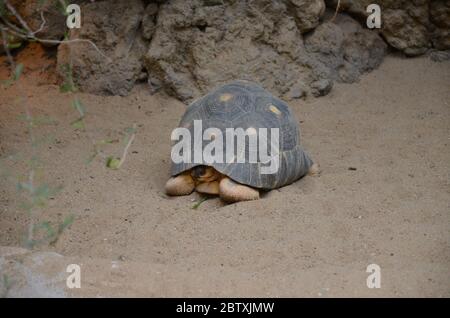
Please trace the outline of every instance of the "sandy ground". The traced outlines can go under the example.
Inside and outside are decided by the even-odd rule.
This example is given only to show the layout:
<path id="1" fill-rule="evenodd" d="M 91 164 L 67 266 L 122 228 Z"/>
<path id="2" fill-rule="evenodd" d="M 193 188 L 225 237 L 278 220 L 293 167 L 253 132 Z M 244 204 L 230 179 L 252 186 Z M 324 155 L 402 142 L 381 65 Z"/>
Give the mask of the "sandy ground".
<path id="1" fill-rule="evenodd" d="M 0 88 L 0 165 L 7 176 L 0 180 L 0 247 L 0 269 L 10 280 L 8 296 L 281 296 L 295 297 L 360 296 L 450 296 L 450 62 L 436 63 L 424 58 L 407 59 L 389 56 L 379 69 L 363 77 L 359 84 L 337 85 L 327 97 L 290 103 L 300 123 L 303 145 L 324 170 L 319 177 L 307 177 L 289 186 L 270 192 L 261 200 L 228 205 L 222 204 L 219 199 L 210 199 L 195 209 L 191 208 L 198 194 L 170 199 L 162 191 L 169 174 L 170 134 L 184 112 L 185 105 L 161 94 L 150 96 L 143 87 L 137 87 L 129 97 L 109 97 L 79 94 L 87 109 L 87 133 L 73 128 L 70 123 L 78 117 L 70 103 L 73 96 L 59 92 L 58 86 L 45 84 L 46 69 L 40 64 L 27 64 L 22 82 L 34 115 L 51 117 L 55 123 L 35 127 L 35 134 L 39 137 L 38 156 L 43 167 L 36 173 L 36 181 L 64 187 L 49 200 L 48 206 L 36 212 L 40 221 L 56 222 L 69 214 L 76 215 L 73 224 L 65 230 L 54 246 L 42 246 L 31 252 L 11 247 L 20 246 L 28 223 L 28 216 L 19 207 L 25 197 L 16 190 L 17 179 L 26 177 L 30 146 L 24 123 L 19 117 L 23 112 L 18 85 Z M 102 146 L 105 156 L 122 154 L 124 129 L 135 123 L 139 127 L 125 164 L 118 170 L 107 169 L 101 156 L 86 164 L 92 150 L 91 140 L 111 139 L 120 141 Z M 66 267 L 70 263 L 80 264 L 82 288 L 72 290 L 65 287 Z M 368 289 L 366 267 L 373 262 L 381 267 L 381 289 Z"/>

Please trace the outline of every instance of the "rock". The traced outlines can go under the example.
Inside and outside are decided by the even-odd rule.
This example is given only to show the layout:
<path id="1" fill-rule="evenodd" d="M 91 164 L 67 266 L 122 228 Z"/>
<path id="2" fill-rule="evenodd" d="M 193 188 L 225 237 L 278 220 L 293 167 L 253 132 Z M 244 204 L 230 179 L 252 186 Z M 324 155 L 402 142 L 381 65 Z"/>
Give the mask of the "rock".
<path id="1" fill-rule="evenodd" d="M 204 6 L 204 1 L 186 1 L 176 0 L 160 5 L 156 28 L 150 47 L 145 57 L 145 63 L 149 76 L 149 85 L 153 91 L 163 88 L 170 94 L 184 101 L 190 101 L 204 94 L 214 87 L 235 79 L 245 79 L 257 82 L 273 93 L 288 100 L 302 97 L 311 93 L 315 95 L 325 94 L 331 89 L 333 80 L 354 81 L 361 74 L 378 66 L 385 54 L 386 46 L 376 31 L 364 30 L 359 24 L 349 17 L 343 18 L 340 25 L 323 23 L 304 38 L 310 40 L 305 47 L 302 34 L 305 26 L 314 27 L 323 12 L 322 1 L 232 1 L 217 2 L 213 5 Z M 299 14 L 293 10 L 294 3 L 300 7 L 301 4 L 315 9 L 309 15 L 317 18 L 303 20 L 303 29 L 299 28 Z M 337 75 L 340 70 L 342 76 Z"/>
<path id="2" fill-rule="evenodd" d="M 316 74 L 321 78 L 330 78 L 337 79 L 337 74 L 332 70 L 336 70 L 343 65 L 343 54 L 344 32 L 336 23 L 325 22 L 318 27 L 308 35 L 305 38 L 305 44 L 307 52 L 308 52 L 315 64 Z"/>
<path id="3" fill-rule="evenodd" d="M 331 80 L 327 79 L 323 79 L 316 81 L 311 84 L 312 92 L 313 96 L 317 97 L 326 95 L 331 91 L 333 84 L 333 82 Z"/>
<path id="4" fill-rule="evenodd" d="M 287 14 L 287 8 L 283 1 L 254 1 L 244 2 L 238 1 L 206 6 L 203 5 L 204 1 L 185 1 L 177 0 L 160 5 L 157 28 L 145 59 L 145 63 L 152 88 L 164 87 L 166 91 L 184 101 L 189 101 L 205 93 L 216 86 L 235 79 L 246 79 L 258 82 L 279 96 L 283 96 L 297 81 L 306 82 L 309 73 L 302 38 L 293 17 Z"/>
<path id="5" fill-rule="evenodd" d="M 72 57 L 73 78 L 76 84 L 82 91 L 100 94 L 127 95 L 142 72 L 142 58 L 147 49 L 147 44 L 142 36 L 139 28 L 144 14 L 144 6 L 141 0 L 118 0 L 112 5 L 107 1 L 90 3 L 82 6 L 83 22 L 83 27 L 79 29 L 73 29 L 70 34 L 71 39 L 81 38 L 92 40 L 107 58 L 98 53 L 90 43 L 80 42 L 60 45 L 58 49 L 58 66 L 60 70 L 70 63 L 70 53 Z M 69 44 L 71 49 L 69 52 Z"/>
<path id="6" fill-rule="evenodd" d="M 62 255 L 51 252 L 34 252 L 21 248 L 0 246 L 0 271 L 2 274 L 0 281 L 0 297 L 21 298 L 43 297 L 48 298 L 55 298 L 67 297 L 65 282 L 66 272 Z"/>
<path id="7" fill-rule="evenodd" d="M 429 55 L 430 59 L 433 61 L 437 62 L 441 62 L 445 61 L 450 60 L 450 50 L 446 50 L 448 51 L 431 51 Z"/>
<path id="8" fill-rule="evenodd" d="M 158 10 L 158 4 L 154 3 L 149 3 L 145 9 L 144 14 L 142 21 L 142 33 L 143 37 L 147 40 L 151 40 L 151 39 L 156 28 L 156 21 Z"/>
<path id="9" fill-rule="evenodd" d="M 433 47 L 439 50 L 446 50 L 450 49 L 450 0 L 442 1 L 444 0 L 432 0 L 429 7 L 430 9 L 430 19 L 432 24 L 431 29 L 431 40 Z"/>
<path id="10" fill-rule="evenodd" d="M 325 11 L 325 4 L 324 0 L 289 0 L 290 7 L 294 13 L 295 18 L 297 26 L 301 33 L 309 31 L 315 28 L 319 24 L 319 20 L 323 15 Z"/>
<path id="11" fill-rule="evenodd" d="M 375 30 L 364 29 L 354 20 L 348 16 L 340 13 L 336 18 L 335 23 L 326 22 L 322 24 L 309 34 L 305 39 L 305 46 L 312 60 L 320 64 L 315 68 L 321 70 L 319 73 L 319 78 L 330 79 L 348 83 L 355 82 L 361 74 L 372 70 L 378 67 L 381 63 L 386 53 L 387 46 Z M 317 95 L 317 84 L 314 84 L 314 94 Z"/>
<path id="12" fill-rule="evenodd" d="M 306 90 L 300 85 L 293 85 L 290 89 L 286 96 L 288 100 L 297 99 L 301 98 L 305 96 L 306 96 Z"/>
<path id="13" fill-rule="evenodd" d="M 387 43 L 394 48 L 399 50 L 410 56 L 416 56 L 424 53 L 432 46 L 437 49 L 442 50 L 450 48 L 450 0 L 380 0 L 375 3 L 380 4 L 382 21 L 381 32 Z M 372 0 L 340 0 L 340 12 L 347 12 L 352 16 L 358 19 L 365 24 L 368 14 L 365 10 L 369 4 L 374 3 Z M 337 0 L 326 0 L 327 6 L 331 9 L 335 9 L 337 4 Z"/>
<path id="14" fill-rule="evenodd" d="M 224 4 L 223 0 L 203 0 L 203 5 L 208 6 L 222 5 Z"/>
<path id="15" fill-rule="evenodd" d="M 340 27 L 344 34 L 343 50 L 344 68 L 349 73 L 356 73 L 358 77 L 361 74 L 372 70 L 378 67 L 385 57 L 387 50 L 387 46 L 379 35 L 377 31 L 363 28 L 354 20 L 345 15 L 339 15 L 336 20 L 336 22 Z M 343 82 L 352 82 L 358 79 L 352 76 L 351 80 L 344 80 L 342 72 L 340 78 Z"/>
<path id="16" fill-rule="evenodd" d="M 382 34 L 388 43 L 395 48 L 402 51 L 407 55 L 412 56 L 420 55 L 426 52 L 429 47 L 429 39 L 426 25 L 420 23 L 406 11 L 401 9 L 386 9 L 383 13 L 383 27 Z M 427 14 L 426 7 L 421 14 Z"/>

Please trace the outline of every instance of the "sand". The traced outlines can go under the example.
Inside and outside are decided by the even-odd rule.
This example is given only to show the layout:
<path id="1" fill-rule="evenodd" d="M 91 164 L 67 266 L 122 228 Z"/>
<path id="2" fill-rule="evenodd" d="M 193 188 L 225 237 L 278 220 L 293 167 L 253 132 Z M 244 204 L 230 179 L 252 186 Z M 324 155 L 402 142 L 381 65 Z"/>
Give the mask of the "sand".
<path id="1" fill-rule="evenodd" d="M 62 187 L 37 214 L 39 220 L 55 222 L 72 213 L 75 217 L 73 224 L 65 230 L 54 246 L 41 245 L 33 252 L 8 247 L 20 247 L 29 219 L 19 207 L 25 196 L 16 190 L 17 177 L 24 178 L 27 174 L 26 160 L 31 157 L 30 146 L 24 123 L 19 117 L 23 112 L 18 85 L 0 88 L 0 167 L 10 175 L 0 183 L 0 266 L 16 283 L 11 286 L 8 296 L 270 296 L 305 297 L 352 296 L 362 297 L 401 296 L 450 296 L 450 62 L 435 63 L 425 57 L 410 59 L 390 55 L 378 70 L 364 76 L 359 83 L 335 85 L 330 94 L 322 98 L 296 101 L 290 104 L 300 122 L 303 145 L 321 166 L 323 172 L 317 177 L 306 177 L 291 185 L 270 192 L 258 201 L 225 205 L 218 199 L 206 200 L 196 210 L 190 207 L 200 198 L 197 194 L 169 199 L 162 190 L 169 175 L 170 134 L 184 112 L 185 104 L 162 94 L 151 96 L 143 85 L 136 87 L 129 97 L 111 97 L 78 94 L 86 107 L 86 132 L 76 130 L 69 124 L 78 117 L 70 102 L 73 96 L 59 92 L 59 86 L 47 84 L 53 59 L 27 67 L 21 80 L 34 116 L 49 116 L 55 123 L 37 126 L 34 133 L 40 140 L 37 153 L 43 168 L 36 172 L 36 182 Z M 92 150 L 92 141 L 110 139 L 119 141 L 102 146 L 104 156 L 120 156 L 123 148 L 124 129 L 137 123 L 137 133 L 126 160 L 119 170 L 107 169 L 101 156 L 86 164 Z M 81 264 L 81 289 L 69 289 L 65 286 L 66 266 L 72 263 Z M 381 267 L 381 289 L 368 289 L 366 267 L 373 263 Z M 5 78 L 6 68 L 3 63 L 0 75 Z"/>

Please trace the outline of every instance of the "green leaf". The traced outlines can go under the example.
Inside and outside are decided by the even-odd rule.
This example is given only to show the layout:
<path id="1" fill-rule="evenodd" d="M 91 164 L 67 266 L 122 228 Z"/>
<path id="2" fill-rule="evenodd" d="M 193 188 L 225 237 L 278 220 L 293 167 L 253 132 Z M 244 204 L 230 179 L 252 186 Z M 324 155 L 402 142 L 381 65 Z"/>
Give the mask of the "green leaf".
<path id="1" fill-rule="evenodd" d="M 84 119 L 85 118 L 81 117 L 71 123 L 71 125 L 73 128 L 83 130 L 85 127 L 84 123 Z"/>
<path id="2" fill-rule="evenodd" d="M 84 117 L 85 113 L 84 107 L 81 101 L 77 98 L 72 102 L 73 107 L 78 111 L 81 117 Z"/>
<path id="3" fill-rule="evenodd" d="M 73 223 L 74 219 L 74 215 L 70 214 L 72 215 L 67 216 L 62 223 L 59 223 L 57 231 L 52 237 L 49 237 L 49 243 L 50 245 L 54 245 L 58 240 L 63 231 Z"/>
<path id="4" fill-rule="evenodd" d="M 136 132 L 136 128 L 132 127 L 127 127 L 126 129 L 125 127 L 125 132 L 128 134 L 132 134 Z"/>
<path id="5" fill-rule="evenodd" d="M 35 191 L 34 190 L 32 186 L 28 183 L 23 182 L 19 182 L 16 187 L 18 191 L 26 190 L 31 193 Z"/>
<path id="6" fill-rule="evenodd" d="M 39 197 L 48 198 L 50 193 L 50 189 L 48 185 L 46 184 L 44 184 L 37 187 L 34 192 L 34 196 Z"/>
<path id="7" fill-rule="evenodd" d="M 14 43 L 8 43 L 7 45 L 9 49 L 15 49 L 21 47 L 22 43 L 21 42 L 18 42 Z"/>
<path id="8" fill-rule="evenodd" d="M 61 0 L 63 1 L 59 1 L 55 4 L 57 4 L 57 9 L 61 11 L 60 12 L 64 15 L 66 16 L 69 14 L 66 11 L 68 5 L 66 1 L 67 0 Z"/>
<path id="9" fill-rule="evenodd" d="M 11 284 L 12 286 L 10 279 L 9 281 L 9 276 L 7 274 L 3 274 L 3 284 L 5 289 L 7 290 L 11 288 Z"/>
<path id="10" fill-rule="evenodd" d="M 63 64 L 59 67 L 61 73 L 64 74 L 64 82 L 60 87 L 60 91 L 63 92 L 76 92 L 77 90 L 75 83 L 73 81 L 73 74 L 71 65 L 66 63 L 67 64 Z"/>
<path id="11" fill-rule="evenodd" d="M 19 79 L 24 67 L 22 63 L 18 63 L 20 64 L 17 64 L 16 68 L 15 68 L 13 77 L 14 81 L 17 81 Z"/>
<path id="12" fill-rule="evenodd" d="M 60 92 L 63 93 L 69 92 L 73 92 L 75 91 L 73 86 L 69 83 L 66 82 L 64 83 L 60 86 Z"/>
<path id="13" fill-rule="evenodd" d="M 32 203 L 25 202 L 21 202 L 19 205 L 19 208 L 30 213 L 30 212 L 34 207 L 35 205 Z"/>
<path id="14" fill-rule="evenodd" d="M 109 157 L 107 159 L 106 166 L 109 168 L 113 169 L 117 169 L 119 168 L 120 160 L 119 158 Z"/>
<path id="15" fill-rule="evenodd" d="M 104 139 L 99 141 L 95 144 L 99 145 L 110 144 L 119 142 L 119 140 L 117 139 Z"/>
<path id="16" fill-rule="evenodd" d="M 195 209 L 196 209 L 204 202 L 209 199 L 208 197 L 204 197 L 202 198 L 198 201 L 190 208 Z"/>
<path id="17" fill-rule="evenodd" d="M 20 64 L 17 64 L 12 76 L 12 78 L 7 80 L 2 80 L 2 84 L 8 87 L 12 84 L 19 79 L 24 67 L 22 63 L 18 63 Z"/>
<path id="18" fill-rule="evenodd" d="M 67 216 L 61 224 L 59 224 L 58 230 L 58 234 L 61 234 L 64 230 L 65 229 L 73 223 L 74 219 L 74 215 L 72 214 L 68 216 Z"/>
<path id="19" fill-rule="evenodd" d="M 57 232 L 54 230 L 49 221 L 43 221 L 35 226 L 33 229 L 34 232 L 36 232 L 41 229 L 46 231 L 46 233 L 45 237 L 48 239 L 50 239 L 56 236 Z"/>

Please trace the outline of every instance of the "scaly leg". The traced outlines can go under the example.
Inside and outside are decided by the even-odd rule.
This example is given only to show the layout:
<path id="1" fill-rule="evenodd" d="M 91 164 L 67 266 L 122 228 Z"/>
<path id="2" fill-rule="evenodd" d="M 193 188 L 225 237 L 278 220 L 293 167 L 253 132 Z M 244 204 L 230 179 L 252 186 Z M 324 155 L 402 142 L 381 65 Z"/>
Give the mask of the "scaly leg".
<path id="1" fill-rule="evenodd" d="M 170 178 L 167 182 L 165 186 L 166 195 L 167 194 L 173 196 L 178 196 L 191 194 L 195 187 L 195 185 L 194 181 L 190 174 L 190 171 L 181 174 L 175 177 Z"/>
<path id="2" fill-rule="evenodd" d="M 224 201 L 229 202 L 233 202 L 253 200 L 259 199 L 259 191 L 253 188 L 235 182 L 229 178 L 225 177 L 220 182 L 219 188 L 220 196 Z"/>

